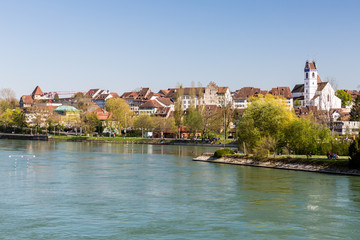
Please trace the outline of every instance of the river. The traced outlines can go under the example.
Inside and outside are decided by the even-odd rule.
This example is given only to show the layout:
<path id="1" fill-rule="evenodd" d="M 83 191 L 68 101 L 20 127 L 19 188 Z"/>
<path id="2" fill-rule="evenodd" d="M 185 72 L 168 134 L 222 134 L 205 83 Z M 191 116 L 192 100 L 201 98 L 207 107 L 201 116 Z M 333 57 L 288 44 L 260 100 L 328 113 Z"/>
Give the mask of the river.
<path id="1" fill-rule="evenodd" d="M 0 140 L 0 239 L 255 239 L 360 239 L 360 177 L 331 175 L 324 174 L 196 162 L 191 160 L 193 156 L 206 152 L 214 151 L 215 148 L 184 146 L 133 145 L 104 143 L 50 142 L 11 140 Z"/>

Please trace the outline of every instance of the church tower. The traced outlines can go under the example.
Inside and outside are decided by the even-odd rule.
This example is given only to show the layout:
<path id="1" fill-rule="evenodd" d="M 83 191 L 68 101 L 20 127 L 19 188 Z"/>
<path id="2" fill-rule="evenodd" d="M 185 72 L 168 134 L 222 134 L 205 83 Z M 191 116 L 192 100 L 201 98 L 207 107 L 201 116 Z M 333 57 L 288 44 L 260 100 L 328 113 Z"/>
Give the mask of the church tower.
<path id="1" fill-rule="evenodd" d="M 307 61 L 306 62 L 304 70 L 304 101 L 305 105 L 311 105 L 311 101 L 315 95 L 316 94 L 318 78 L 318 74 L 316 66 L 315 61 L 311 62 Z"/>

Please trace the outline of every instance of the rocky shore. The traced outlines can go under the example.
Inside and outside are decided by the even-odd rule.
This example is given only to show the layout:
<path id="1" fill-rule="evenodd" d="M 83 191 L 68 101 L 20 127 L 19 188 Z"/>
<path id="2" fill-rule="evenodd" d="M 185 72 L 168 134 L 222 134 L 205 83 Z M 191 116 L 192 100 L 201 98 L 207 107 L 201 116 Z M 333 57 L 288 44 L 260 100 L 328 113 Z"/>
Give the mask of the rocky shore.
<path id="1" fill-rule="evenodd" d="M 280 160 L 282 159 L 276 160 L 269 160 L 259 161 L 252 159 L 248 158 L 232 157 L 228 157 L 226 156 L 221 158 L 217 158 L 213 157 L 213 154 L 206 153 L 192 159 L 195 161 L 199 161 L 213 163 L 229 164 L 246 166 L 259 167 L 289 170 L 313 172 L 332 174 L 334 174 L 360 176 L 360 170 L 356 169 L 350 169 L 346 167 L 340 167 L 317 165 L 318 164 L 298 163 L 300 162 L 293 163 Z"/>

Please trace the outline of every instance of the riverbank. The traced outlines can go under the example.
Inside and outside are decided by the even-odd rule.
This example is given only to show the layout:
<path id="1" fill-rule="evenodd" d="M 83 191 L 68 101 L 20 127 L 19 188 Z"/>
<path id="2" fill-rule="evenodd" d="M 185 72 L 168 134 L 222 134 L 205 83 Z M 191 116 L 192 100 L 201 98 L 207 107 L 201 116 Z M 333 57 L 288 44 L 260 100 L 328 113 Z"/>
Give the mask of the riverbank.
<path id="1" fill-rule="evenodd" d="M 23 134 L 5 133 L 0 133 L 0 139 L 9 139 L 26 140 L 35 140 L 46 141 L 48 140 L 48 136 L 46 135 L 41 135 Z"/>
<path id="2" fill-rule="evenodd" d="M 219 148 L 220 147 L 224 147 L 224 144 L 217 144 L 205 143 L 198 141 L 199 142 L 189 140 L 167 139 L 148 138 L 126 137 L 89 137 L 67 136 L 50 136 L 48 141 L 57 141 L 80 142 L 90 142 L 107 143 L 130 144 L 140 144 L 163 145 L 175 145 L 194 146 L 198 146 L 215 147 Z M 232 148 L 238 147 L 234 144 L 226 144 L 225 147 Z"/>
<path id="3" fill-rule="evenodd" d="M 348 167 L 348 160 L 327 160 L 303 159 L 282 158 L 276 159 L 272 158 L 261 160 L 256 160 L 250 157 L 242 156 L 226 156 L 221 158 L 217 158 L 213 157 L 213 154 L 207 153 L 192 159 L 195 161 L 214 163 L 228 164 L 237 165 L 270 168 L 288 170 L 302 171 L 344 175 L 360 176 L 360 169 L 352 169 Z"/>

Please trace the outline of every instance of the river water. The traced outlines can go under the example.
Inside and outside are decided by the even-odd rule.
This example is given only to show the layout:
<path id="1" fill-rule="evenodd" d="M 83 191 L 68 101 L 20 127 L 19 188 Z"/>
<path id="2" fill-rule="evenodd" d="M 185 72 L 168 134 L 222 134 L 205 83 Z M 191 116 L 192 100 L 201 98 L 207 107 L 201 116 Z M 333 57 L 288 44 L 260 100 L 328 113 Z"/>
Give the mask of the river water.
<path id="1" fill-rule="evenodd" d="M 0 140 L 0 239 L 360 239 L 360 177 L 344 176 L 206 163 L 190 161 L 193 156 L 200 153 L 214 151 L 214 148 L 182 146 L 125 145 L 117 144 L 24 141 L 14 140 Z"/>

